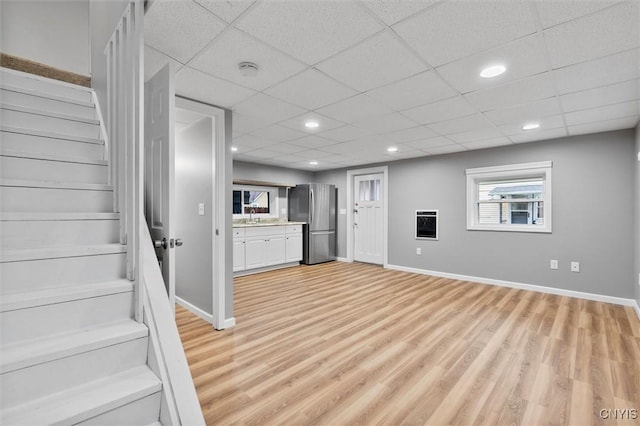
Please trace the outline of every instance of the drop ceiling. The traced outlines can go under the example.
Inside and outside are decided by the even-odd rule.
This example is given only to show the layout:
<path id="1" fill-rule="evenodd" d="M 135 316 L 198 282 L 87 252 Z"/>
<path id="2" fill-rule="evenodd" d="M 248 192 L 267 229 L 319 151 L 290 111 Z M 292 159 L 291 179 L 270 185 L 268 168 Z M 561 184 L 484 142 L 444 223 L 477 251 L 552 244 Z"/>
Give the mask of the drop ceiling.
<path id="1" fill-rule="evenodd" d="M 168 62 L 175 64 L 176 94 L 233 110 L 234 159 L 305 170 L 322 170 L 545 140 L 561 137 L 636 127 L 640 114 L 640 29 L 638 1 L 568 0 L 508 1 L 382 0 L 154 0 L 145 17 L 145 75 L 147 79 Z M 482 68 L 503 63 L 507 72 L 495 78 L 480 78 Z M 242 76 L 237 65 L 245 60 L 259 65 L 256 76 Z M 314 130 L 303 126 L 307 119 L 320 123 Z M 534 121 L 540 128 L 526 131 L 521 128 Z M 386 152 L 390 145 L 399 148 L 395 153 Z"/>

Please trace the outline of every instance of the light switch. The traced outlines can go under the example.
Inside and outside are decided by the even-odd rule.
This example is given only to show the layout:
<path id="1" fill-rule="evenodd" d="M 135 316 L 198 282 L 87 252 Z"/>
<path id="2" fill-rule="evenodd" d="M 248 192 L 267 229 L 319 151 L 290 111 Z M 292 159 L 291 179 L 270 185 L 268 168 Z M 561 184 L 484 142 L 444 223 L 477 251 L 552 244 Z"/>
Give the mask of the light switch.
<path id="1" fill-rule="evenodd" d="M 205 204 L 203 203 L 199 203 L 198 206 L 198 214 L 202 216 L 205 214 Z"/>
<path id="2" fill-rule="evenodd" d="M 341 215 L 345 215 L 347 212 L 347 210 L 343 208 L 339 210 L 339 212 Z"/>

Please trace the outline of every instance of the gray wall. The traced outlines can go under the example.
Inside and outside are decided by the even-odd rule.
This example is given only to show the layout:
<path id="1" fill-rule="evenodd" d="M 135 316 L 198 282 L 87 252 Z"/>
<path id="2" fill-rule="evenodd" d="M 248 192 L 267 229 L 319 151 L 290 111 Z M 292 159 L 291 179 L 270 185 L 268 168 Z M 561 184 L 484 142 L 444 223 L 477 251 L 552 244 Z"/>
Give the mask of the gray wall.
<path id="1" fill-rule="evenodd" d="M 636 301 L 640 306 L 640 125 L 639 123 L 635 130 L 635 155 L 637 160 L 635 166 L 635 256 L 634 254 L 635 262 L 635 271 L 632 281 L 634 284 Z"/>
<path id="2" fill-rule="evenodd" d="M 0 5 L 0 39 L 2 43 L 2 52 L 86 76 L 90 74 L 89 0 L 65 0 L 49 1 L 1 0 Z"/>
<path id="3" fill-rule="evenodd" d="M 233 180 L 241 179 L 283 184 L 297 184 L 314 182 L 314 173 L 293 169 L 251 163 L 238 161 L 233 161 Z M 278 192 L 279 204 L 280 210 L 287 209 L 287 188 L 280 188 Z M 287 214 L 279 211 L 278 216 L 283 219 L 287 219 Z"/>
<path id="4" fill-rule="evenodd" d="M 212 241 L 213 237 L 212 224 L 213 202 L 212 198 L 213 182 L 212 146 L 213 130 L 213 119 L 206 117 L 181 132 L 176 132 L 175 143 L 176 168 L 175 173 L 175 236 L 184 240 L 184 245 L 175 250 L 176 262 L 176 295 L 210 314 L 213 314 L 212 271 Z M 205 216 L 198 215 L 198 203 L 205 202 Z"/>
<path id="5" fill-rule="evenodd" d="M 389 163 L 389 263 L 394 265 L 538 285 L 591 293 L 630 298 L 635 297 L 628 273 L 634 269 L 634 238 L 629 230 L 634 230 L 634 179 L 635 169 L 634 134 L 632 130 L 626 130 L 431 157 Z M 465 169 L 470 168 L 546 160 L 553 160 L 553 234 L 479 231 L 466 231 L 466 192 Z M 422 208 L 440 209 L 440 241 L 414 240 L 414 210 Z M 346 171 L 318 172 L 315 180 L 338 185 L 342 189 L 346 183 Z M 339 256 L 346 256 L 346 226 L 339 228 Z M 581 261 L 581 273 L 569 272 L 570 261 Z M 549 269 L 549 259 L 559 259 L 561 269 L 553 271 Z M 422 248 L 422 255 L 415 255 L 417 246 Z"/>

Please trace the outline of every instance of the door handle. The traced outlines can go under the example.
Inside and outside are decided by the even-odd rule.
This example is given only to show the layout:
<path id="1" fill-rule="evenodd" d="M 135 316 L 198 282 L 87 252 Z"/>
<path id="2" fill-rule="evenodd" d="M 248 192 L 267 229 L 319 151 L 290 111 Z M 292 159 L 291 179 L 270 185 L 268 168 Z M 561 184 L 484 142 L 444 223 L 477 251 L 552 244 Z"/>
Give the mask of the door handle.
<path id="1" fill-rule="evenodd" d="M 169 246 L 169 243 L 167 239 L 165 238 L 161 239 L 163 240 L 155 240 L 154 243 L 154 247 L 157 248 L 162 248 L 166 250 Z"/>

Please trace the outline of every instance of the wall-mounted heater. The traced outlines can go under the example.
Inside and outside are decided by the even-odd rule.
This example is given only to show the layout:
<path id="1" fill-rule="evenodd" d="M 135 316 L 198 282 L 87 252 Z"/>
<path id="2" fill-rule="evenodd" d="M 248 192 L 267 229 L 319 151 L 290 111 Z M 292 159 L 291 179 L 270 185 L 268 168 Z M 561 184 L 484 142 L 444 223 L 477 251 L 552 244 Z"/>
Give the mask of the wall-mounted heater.
<path id="1" fill-rule="evenodd" d="M 438 240 L 438 210 L 416 210 L 416 215 L 415 222 L 416 226 L 415 237 L 417 239 L 421 239 Z"/>

